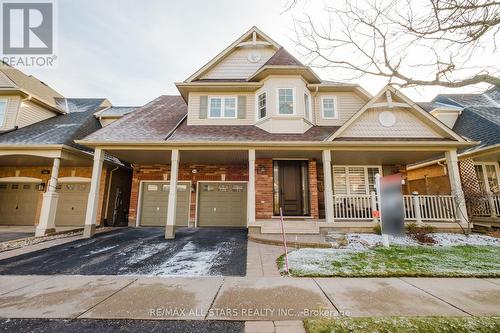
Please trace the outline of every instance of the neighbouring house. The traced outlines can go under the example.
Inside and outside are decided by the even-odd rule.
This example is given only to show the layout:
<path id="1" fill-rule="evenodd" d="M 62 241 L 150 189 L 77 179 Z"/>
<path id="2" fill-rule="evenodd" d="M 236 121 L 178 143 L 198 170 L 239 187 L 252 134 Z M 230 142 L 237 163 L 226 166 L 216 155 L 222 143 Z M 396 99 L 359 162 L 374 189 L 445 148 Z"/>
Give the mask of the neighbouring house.
<path id="1" fill-rule="evenodd" d="M 0 226 L 36 226 L 36 236 L 44 235 L 62 227 L 83 227 L 89 194 L 93 160 L 93 149 L 76 144 L 73 140 L 82 138 L 101 128 L 104 117 L 100 118 L 96 116 L 96 112 L 111 113 L 114 108 L 107 99 L 66 98 L 41 81 L 3 63 L 0 68 Z M 131 168 L 113 156 L 101 156 L 104 164 L 101 174 L 101 182 L 98 194 L 99 204 L 94 220 L 98 224 L 122 225 L 127 223 Z"/>
<path id="2" fill-rule="evenodd" d="M 319 233 L 330 229 L 372 230 L 376 205 L 374 186 L 376 174 L 388 175 L 401 173 L 406 180 L 406 165 L 446 155 L 450 171 L 448 175 L 453 196 L 427 196 L 419 201 L 410 195 L 407 181 L 403 187 L 405 194 L 405 220 L 410 221 L 423 220 L 443 229 L 456 229 L 468 219 L 461 200 L 456 200 L 462 193 L 456 151 L 476 144 L 463 138 L 396 89 L 388 85 L 373 97 L 358 85 L 323 80 L 262 31 L 253 27 L 183 82 L 176 83 L 180 95 L 159 97 L 146 105 L 76 142 L 95 150 L 94 165 L 86 223 L 87 236 L 92 234 L 99 205 L 98 194 L 102 185 L 101 169 L 105 152 L 133 166 L 129 224 L 134 227 L 149 226 L 165 227 L 165 238 L 174 238 L 176 226 L 209 227 L 243 227 L 254 233 L 278 233 L 280 210 L 285 217 L 288 233 Z"/>
<path id="3" fill-rule="evenodd" d="M 480 144 L 472 147 L 465 147 L 458 150 L 459 166 L 463 189 L 471 217 L 476 222 L 487 222 L 500 223 L 500 88 L 496 87 L 479 94 L 439 94 L 431 102 L 418 104 L 423 108 L 455 132 L 471 140 L 480 142 Z M 412 191 L 430 195 L 451 193 L 448 174 L 449 168 L 444 158 L 433 159 L 410 166 L 408 172 L 409 184 Z"/>

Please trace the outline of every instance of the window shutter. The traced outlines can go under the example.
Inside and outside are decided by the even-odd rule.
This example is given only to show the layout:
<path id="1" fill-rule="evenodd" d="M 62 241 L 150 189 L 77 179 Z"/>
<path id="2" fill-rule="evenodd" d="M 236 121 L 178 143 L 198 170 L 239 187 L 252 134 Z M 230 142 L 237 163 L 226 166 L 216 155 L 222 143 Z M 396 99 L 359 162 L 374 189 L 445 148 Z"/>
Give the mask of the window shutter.
<path id="1" fill-rule="evenodd" d="M 240 119 L 246 119 L 246 100 L 247 100 L 246 96 L 238 96 L 238 111 L 237 118 Z"/>
<path id="2" fill-rule="evenodd" d="M 202 119 L 207 119 L 208 107 L 208 96 L 200 96 L 200 103 L 199 118 Z"/>

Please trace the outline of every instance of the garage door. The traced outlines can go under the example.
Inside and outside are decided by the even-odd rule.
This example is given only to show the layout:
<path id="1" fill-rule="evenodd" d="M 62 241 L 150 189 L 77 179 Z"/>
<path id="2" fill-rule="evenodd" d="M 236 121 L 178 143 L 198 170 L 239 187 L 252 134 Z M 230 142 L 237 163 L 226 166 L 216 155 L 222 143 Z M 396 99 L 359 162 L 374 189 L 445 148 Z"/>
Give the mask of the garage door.
<path id="1" fill-rule="evenodd" d="M 59 194 L 58 205 L 57 207 L 55 225 L 58 226 L 83 226 L 85 222 L 85 217 L 89 192 L 90 188 L 90 183 L 60 183 L 57 190 Z"/>
<path id="2" fill-rule="evenodd" d="M 34 226 L 39 194 L 35 183 L 0 183 L 0 225 L 21 225 Z"/>
<path id="3" fill-rule="evenodd" d="M 203 227 L 246 227 L 246 183 L 200 183 L 199 202 L 198 226 Z"/>
<path id="4" fill-rule="evenodd" d="M 142 186 L 141 209 L 140 226 L 159 226 L 164 227 L 166 223 L 168 206 L 168 199 L 170 188 L 169 182 L 144 182 Z M 190 182 L 178 182 L 177 189 L 176 225 L 177 226 L 187 226 L 189 218 Z"/>

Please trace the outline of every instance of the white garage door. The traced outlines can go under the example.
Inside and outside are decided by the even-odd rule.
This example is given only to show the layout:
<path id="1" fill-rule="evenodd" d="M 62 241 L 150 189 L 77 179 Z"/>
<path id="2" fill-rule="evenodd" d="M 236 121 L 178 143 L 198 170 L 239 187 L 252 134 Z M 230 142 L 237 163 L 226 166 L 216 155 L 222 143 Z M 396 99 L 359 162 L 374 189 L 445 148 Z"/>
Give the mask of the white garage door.
<path id="1" fill-rule="evenodd" d="M 0 225 L 19 225 L 34 226 L 39 195 L 39 192 L 36 187 L 37 183 L 0 183 Z"/>

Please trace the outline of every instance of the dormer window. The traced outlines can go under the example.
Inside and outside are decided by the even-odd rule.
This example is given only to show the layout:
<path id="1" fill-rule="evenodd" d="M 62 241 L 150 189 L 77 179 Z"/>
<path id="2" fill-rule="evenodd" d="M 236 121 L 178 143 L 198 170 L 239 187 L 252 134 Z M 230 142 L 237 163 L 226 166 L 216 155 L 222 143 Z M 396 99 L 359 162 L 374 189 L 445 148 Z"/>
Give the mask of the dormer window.
<path id="1" fill-rule="evenodd" d="M 294 110 L 294 92 L 293 88 L 279 88 L 278 91 L 278 111 L 279 115 L 292 115 L 295 113 Z"/>
<path id="2" fill-rule="evenodd" d="M 223 118 L 236 119 L 236 97 L 209 97 L 209 118 Z"/>
<path id="3" fill-rule="evenodd" d="M 265 92 L 264 92 L 260 94 L 259 94 L 257 99 L 258 99 L 257 103 L 258 107 L 258 119 L 262 119 L 262 118 L 266 117 L 267 113 L 267 97 Z"/>
<path id="4" fill-rule="evenodd" d="M 4 126 L 5 119 L 6 115 L 7 103 L 6 101 L 1 101 L 0 99 L 0 127 Z"/>
<path id="5" fill-rule="evenodd" d="M 322 115 L 324 119 L 337 119 L 337 106 L 336 97 L 323 97 L 322 100 Z"/>

